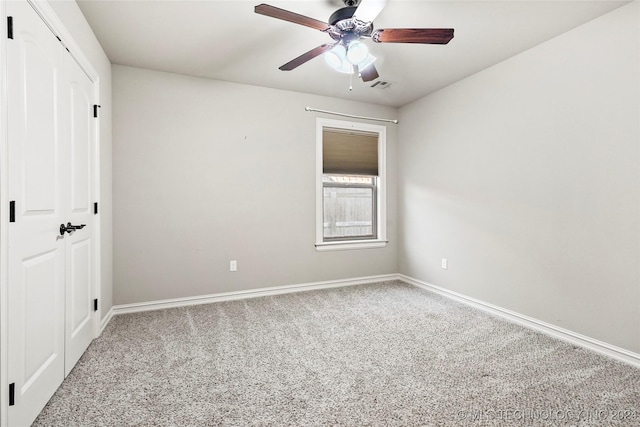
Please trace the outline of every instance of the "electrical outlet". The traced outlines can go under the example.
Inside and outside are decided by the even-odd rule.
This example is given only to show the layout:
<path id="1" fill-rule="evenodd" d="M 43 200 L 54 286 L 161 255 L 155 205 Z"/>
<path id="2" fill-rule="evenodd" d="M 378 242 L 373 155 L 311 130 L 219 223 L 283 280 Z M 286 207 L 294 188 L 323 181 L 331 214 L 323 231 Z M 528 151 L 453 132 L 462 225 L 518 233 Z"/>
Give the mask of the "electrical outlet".
<path id="1" fill-rule="evenodd" d="M 233 272 L 237 271 L 237 260 L 231 260 L 230 262 L 230 266 L 229 268 L 231 272 Z"/>
<path id="2" fill-rule="evenodd" d="M 441 268 L 446 270 L 447 268 L 448 270 L 448 260 L 446 258 L 442 258 L 441 261 Z"/>

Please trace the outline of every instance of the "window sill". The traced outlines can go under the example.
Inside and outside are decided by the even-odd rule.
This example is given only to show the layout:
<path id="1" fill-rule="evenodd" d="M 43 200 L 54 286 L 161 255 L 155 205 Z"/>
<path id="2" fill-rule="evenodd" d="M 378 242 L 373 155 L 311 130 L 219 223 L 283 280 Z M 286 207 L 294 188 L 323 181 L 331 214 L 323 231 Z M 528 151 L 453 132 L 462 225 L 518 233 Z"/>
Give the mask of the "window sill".
<path id="1" fill-rule="evenodd" d="M 388 242 L 387 240 L 368 240 L 364 241 L 350 241 L 328 242 L 323 242 L 315 244 L 317 251 L 327 251 L 352 250 L 382 248 L 386 247 Z"/>

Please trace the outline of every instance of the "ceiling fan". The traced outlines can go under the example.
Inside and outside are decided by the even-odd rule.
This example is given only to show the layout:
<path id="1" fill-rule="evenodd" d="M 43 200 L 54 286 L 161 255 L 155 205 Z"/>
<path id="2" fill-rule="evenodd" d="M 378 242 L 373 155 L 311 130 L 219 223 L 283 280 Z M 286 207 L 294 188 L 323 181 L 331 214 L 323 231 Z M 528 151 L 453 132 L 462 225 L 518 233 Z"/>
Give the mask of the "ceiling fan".
<path id="1" fill-rule="evenodd" d="M 344 0 L 345 7 L 340 8 L 331 15 L 328 23 L 266 4 L 255 5 L 255 13 L 264 15 L 302 25 L 327 33 L 335 42 L 321 45 L 303 54 L 278 68 L 284 71 L 290 71 L 318 56 L 324 54 L 327 61 L 335 70 L 349 74 L 358 73 L 364 82 L 374 80 L 380 76 L 373 63 L 376 58 L 370 54 L 368 48 L 359 40 L 363 38 L 369 38 L 378 43 L 408 43 L 431 44 L 447 44 L 453 37 L 454 29 L 432 28 L 407 28 L 373 29 L 373 21 L 383 9 L 388 0 L 359 0 Z"/>

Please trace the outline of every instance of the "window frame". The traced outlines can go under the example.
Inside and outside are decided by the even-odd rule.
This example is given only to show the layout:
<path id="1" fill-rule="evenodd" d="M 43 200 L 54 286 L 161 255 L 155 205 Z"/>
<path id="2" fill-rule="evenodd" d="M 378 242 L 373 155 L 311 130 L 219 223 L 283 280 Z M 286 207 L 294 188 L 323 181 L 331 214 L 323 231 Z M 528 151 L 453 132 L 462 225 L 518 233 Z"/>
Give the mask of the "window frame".
<path id="1" fill-rule="evenodd" d="M 321 118 L 316 118 L 316 237 L 315 246 L 318 251 L 365 249 L 387 247 L 386 224 L 386 127 L 372 124 Z M 375 238 L 363 238 L 351 239 L 347 237 L 343 238 L 335 238 L 325 241 L 324 236 L 324 193 L 323 170 L 323 131 L 325 127 L 374 133 L 378 134 L 378 174 L 374 191 L 375 205 L 376 234 Z"/>

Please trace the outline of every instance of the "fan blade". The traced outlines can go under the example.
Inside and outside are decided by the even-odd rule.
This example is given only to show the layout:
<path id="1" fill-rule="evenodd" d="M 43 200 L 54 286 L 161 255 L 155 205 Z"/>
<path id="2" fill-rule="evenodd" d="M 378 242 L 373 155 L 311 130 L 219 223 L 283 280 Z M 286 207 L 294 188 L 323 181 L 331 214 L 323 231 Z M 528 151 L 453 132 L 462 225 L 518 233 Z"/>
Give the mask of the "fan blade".
<path id="1" fill-rule="evenodd" d="M 447 44 L 453 37 L 454 29 L 378 29 L 373 32 L 371 38 L 377 43 L 411 43 L 434 44 Z"/>
<path id="2" fill-rule="evenodd" d="M 302 15 L 265 4 L 256 5 L 254 11 L 259 14 L 275 18 L 302 25 L 322 31 L 326 30 L 329 26 L 327 23 Z"/>
<path id="3" fill-rule="evenodd" d="M 369 66 L 362 70 L 360 70 L 360 75 L 363 82 L 368 82 L 374 80 L 379 77 L 378 71 L 377 70 L 374 65 L 374 64 L 369 65 Z"/>
<path id="4" fill-rule="evenodd" d="M 361 21 L 369 23 L 373 21 L 383 9 L 388 1 L 386 0 L 362 0 L 358 6 L 354 14 L 355 18 Z"/>
<path id="5" fill-rule="evenodd" d="M 332 49 L 336 44 L 324 44 L 307 52 L 287 63 L 278 68 L 283 71 L 288 71 L 292 70 L 314 58 Z"/>

